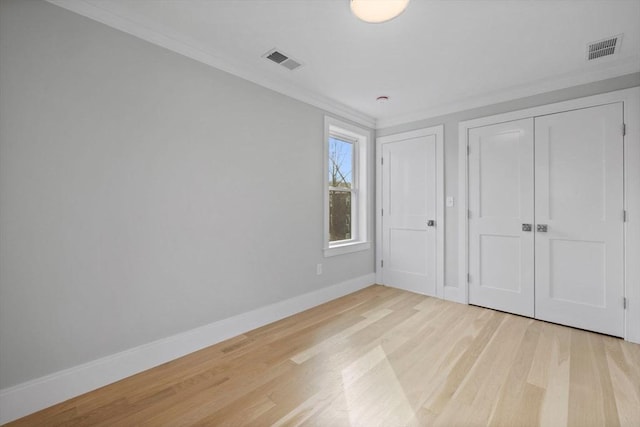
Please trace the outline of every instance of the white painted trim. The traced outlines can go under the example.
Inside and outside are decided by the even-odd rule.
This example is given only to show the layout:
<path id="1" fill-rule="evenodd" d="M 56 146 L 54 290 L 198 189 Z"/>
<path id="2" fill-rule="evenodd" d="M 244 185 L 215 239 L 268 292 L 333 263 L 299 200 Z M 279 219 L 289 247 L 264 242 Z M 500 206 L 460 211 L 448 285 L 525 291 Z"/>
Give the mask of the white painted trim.
<path id="1" fill-rule="evenodd" d="M 371 273 L 311 292 L 228 318 L 188 331 L 77 366 L 8 388 L 0 390 L 0 425 L 45 408 L 167 362 L 233 337 L 367 287 L 375 282 L 375 275 Z"/>
<path id="2" fill-rule="evenodd" d="M 617 61 L 604 64 L 602 68 L 595 68 L 587 72 L 581 71 L 545 79 L 489 93 L 484 95 L 472 97 L 420 111 L 390 118 L 377 120 L 376 130 L 432 118 L 467 110 L 523 98 L 566 88 L 613 78 L 640 71 L 639 55 L 635 56 L 624 58 Z"/>
<path id="3" fill-rule="evenodd" d="M 464 304 L 468 304 L 468 276 L 469 272 L 468 265 L 468 169 L 468 128 L 464 122 L 459 122 L 458 145 L 458 249 L 459 253 L 458 268 L 458 285 L 456 295 L 457 301 Z"/>
<path id="4" fill-rule="evenodd" d="M 382 185 L 381 162 L 382 156 L 381 137 L 376 137 L 375 154 L 375 218 L 375 261 L 376 283 L 379 284 L 384 284 L 381 266 L 382 254 L 382 218 L 381 214 L 382 206 Z"/>
<path id="5" fill-rule="evenodd" d="M 436 133 L 436 166 L 437 170 L 436 175 L 436 232 L 437 239 L 436 246 L 436 288 L 437 296 L 442 299 L 444 298 L 445 268 L 445 177 L 444 170 L 445 166 L 444 155 L 444 125 L 434 126 Z"/>
<path id="6" fill-rule="evenodd" d="M 624 103 L 624 120 L 626 124 L 626 134 L 624 138 L 625 148 L 625 209 L 627 213 L 627 221 L 625 225 L 625 293 L 628 303 L 625 313 L 625 340 L 640 344 L 640 264 L 637 260 L 640 260 L 640 86 L 620 93 Z"/>
<path id="7" fill-rule="evenodd" d="M 444 299 L 450 301 L 465 304 L 467 304 L 466 294 L 464 292 L 466 287 L 460 286 L 455 286 L 446 285 L 444 288 Z"/>
<path id="8" fill-rule="evenodd" d="M 341 255 L 351 253 L 368 250 L 371 248 L 371 243 L 367 241 L 368 242 L 351 242 L 340 245 L 331 246 L 330 248 L 324 249 L 324 257 L 329 257 Z"/>
<path id="9" fill-rule="evenodd" d="M 436 139 L 436 234 L 436 297 L 445 298 L 444 285 L 444 237 L 445 225 L 444 204 L 445 200 L 444 189 L 444 125 L 439 125 L 431 127 L 376 138 L 376 255 L 376 283 L 385 284 L 381 268 L 383 240 L 381 211 L 382 207 L 382 144 L 396 142 L 419 137 L 434 135 Z"/>
<path id="10" fill-rule="evenodd" d="M 100 7 L 94 3 L 90 3 L 84 0 L 47 0 L 48 2 L 111 27 L 205 64 L 285 95 L 371 128 L 375 128 L 376 122 L 374 118 L 327 97 L 291 84 L 284 78 L 263 75 L 254 68 L 230 58 L 224 58 L 215 54 L 199 43 L 182 35 L 171 32 L 165 28 L 160 29 L 140 16 L 136 17 L 135 21 Z"/>
<path id="11" fill-rule="evenodd" d="M 628 217 L 625 227 L 625 295 L 628 301 L 628 307 L 625 313 L 625 329 L 624 338 L 629 341 L 640 343 L 640 265 L 637 261 L 640 257 L 640 86 L 629 89 L 621 90 L 517 111 L 465 121 L 459 123 L 458 161 L 459 185 L 459 251 L 458 274 L 460 286 L 461 302 L 468 303 L 468 285 L 466 281 L 468 270 L 468 220 L 467 216 L 468 206 L 468 166 L 467 149 L 469 129 L 499 123 L 617 102 L 624 102 L 624 120 L 628 131 L 624 138 L 625 148 L 625 207 Z"/>

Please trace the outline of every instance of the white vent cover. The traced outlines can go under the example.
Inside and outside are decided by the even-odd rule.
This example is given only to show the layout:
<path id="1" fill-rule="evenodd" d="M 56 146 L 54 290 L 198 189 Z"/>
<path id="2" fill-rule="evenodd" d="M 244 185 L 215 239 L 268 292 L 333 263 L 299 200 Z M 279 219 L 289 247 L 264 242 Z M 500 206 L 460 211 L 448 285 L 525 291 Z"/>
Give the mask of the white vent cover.
<path id="1" fill-rule="evenodd" d="M 587 47 L 586 60 L 592 60 L 597 59 L 605 56 L 609 56 L 619 52 L 623 34 L 618 35 L 590 43 Z"/>
<path id="2" fill-rule="evenodd" d="M 285 54 L 278 50 L 274 48 L 269 51 L 263 55 L 263 57 L 276 63 L 292 71 L 298 68 L 303 65 L 299 61 L 292 59 L 289 55 Z"/>

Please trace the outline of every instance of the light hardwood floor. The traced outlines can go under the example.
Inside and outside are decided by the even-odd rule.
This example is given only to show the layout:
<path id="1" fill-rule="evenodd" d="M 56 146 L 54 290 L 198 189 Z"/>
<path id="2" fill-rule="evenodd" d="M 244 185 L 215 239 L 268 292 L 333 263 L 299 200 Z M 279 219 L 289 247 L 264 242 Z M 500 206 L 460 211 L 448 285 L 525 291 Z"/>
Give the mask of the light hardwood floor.
<path id="1" fill-rule="evenodd" d="M 593 426 L 640 426 L 640 346 L 610 337 L 476 307 L 457 304 L 381 286 L 371 287 L 200 351 L 26 417 L 10 425 L 47 426 L 66 425 L 109 426 L 153 425 L 241 425 L 390 426 Z"/>

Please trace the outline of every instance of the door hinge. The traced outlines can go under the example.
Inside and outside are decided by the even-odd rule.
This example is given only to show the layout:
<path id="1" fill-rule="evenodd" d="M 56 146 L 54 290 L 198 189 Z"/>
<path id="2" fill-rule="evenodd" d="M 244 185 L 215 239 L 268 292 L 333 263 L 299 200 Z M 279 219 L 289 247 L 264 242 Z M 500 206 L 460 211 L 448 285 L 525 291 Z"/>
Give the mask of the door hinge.
<path id="1" fill-rule="evenodd" d="M 385 261 L 381 260 L 381 265 L 380 265 L 382 269 L 384 266 L 384 262 Z"/>
<path id="2" fill-rule="evenodd" d="M 383 165 L 384 161 L 384 160 L 381 156 L 381 165 Z"/>
<path id="3" fill-rule="evenodd" d="M 623 297 L 623 309 L 627 309 L 628 305 L 627 298 L 625 297 Z"/>
<path id="4" fill-rule="evenodd" d="M 472 215 L 471 210 L 468 210 L 468 219 L 471 219 L 472 217 Z"/>
<path id="5" fill-rule="evenodd" d="M 471 276 L 468 272 L 467 277 L 467 282 L 470 283 L 471 283 Z"/>
<path id="6" fill-rule="evenodd" d="M 626 123 L 623 123 L 622 128 L 622 135 L 625 136 L 626 136 Z"/>
<path id="7" fill-rule="evenodd" d="M 470 155 L 470 147 L 471 146 L 467 145 L 467 155 Z"/>
<path id="8" fill-rule="evenodd" d="M 627 220 L 628 217 L 627 216 L 627 211 L 625 210 L 623 210 L 623 222 L 627 222 L 628 218 Z"/>
<path id="9" fill-rule="evenodd" d="M 385 215 L 384 214 L 384 209 L 381 209 L 381 216 Z"/>

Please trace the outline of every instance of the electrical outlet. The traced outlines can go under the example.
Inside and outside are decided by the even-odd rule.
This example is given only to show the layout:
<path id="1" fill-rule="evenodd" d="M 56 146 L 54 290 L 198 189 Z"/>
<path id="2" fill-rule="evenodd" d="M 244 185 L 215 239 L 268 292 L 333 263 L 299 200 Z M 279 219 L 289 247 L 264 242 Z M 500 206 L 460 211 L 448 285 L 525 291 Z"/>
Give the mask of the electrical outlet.
<path id="1" fill-rule="evenodd" d="M 316 274 L 318 275 L 322 275 L 323 271 L 323 266 L 320 262 L 316 267 Z"/>
<path id="2" fill-rule="evenodd" d="M 446 206 L 449 207 L 453 207 L 454 205 L 454 197 L 450 196 L 447 196 L 446 199 Z"/>

